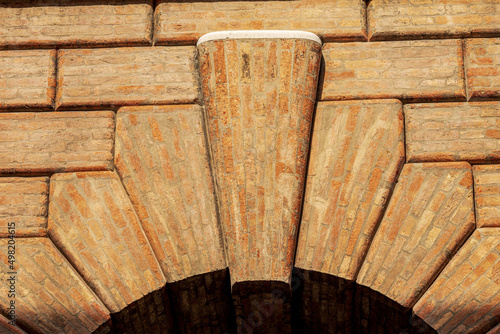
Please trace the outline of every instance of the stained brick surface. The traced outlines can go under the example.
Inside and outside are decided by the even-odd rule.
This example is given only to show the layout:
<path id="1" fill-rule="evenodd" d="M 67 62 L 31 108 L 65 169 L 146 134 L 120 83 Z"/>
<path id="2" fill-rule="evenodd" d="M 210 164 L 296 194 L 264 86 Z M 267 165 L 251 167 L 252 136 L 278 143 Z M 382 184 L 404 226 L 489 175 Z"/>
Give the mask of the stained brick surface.
<path id="1" fill-rule="evenodd" d="M 468 98 L 472 100 L 500 98 L 500 38 L 486 38 L 484 39 L 467 39 L 465 42 L 465 63 Z M 500 18 L 500 14 L 496 15 Z M 500 8 L 500 5 L 496 5 Z"/>
<path id="2" fill-rule="evenodd" d="M 402 0 L 371 0 L 368 6 L 369 35 L 371 40 L 398 39 L 445 38 L 492 35 L 500 33 L 500 4 L 495 0 L 456 0 L 452 1 L 442 0 L 414 1 Z"/>
<path id="3" fill-rule="evenodd" d="M 414 307 L 416 313 L 441 334 L 479 333 L 486 332 L 497 324 L 500 317 L 500 228 L 482 228 L 475 231 L 452 260 L 440 274 L 429 289 Z"/>
<path id="4" fill-rule="evenodd" d="M 112 313 L 117 312 L 143 296 L 162 287 L 166 282 L 130 201 L 117 175 L 111 172 L 90 172 L 86 173 L 56 174 L 51 179 L 48 230 L 49 236 L 71 262 Z"/>
<path id="5" fill-rule="evenodd" d="M 152 19 L 153 9 L 151 0 L 127 0 L 123 1 L 115 0 L 108 1 L 86 0 L 75 2 L 71 0 L 33 0 L 29 1 L 11 0 L 1 0 L 0 5 L 0 48 L 17 47 L 34 47 L 88 45 L 94 46 L 111 44 L 115 45 L 138 44 L 146 44 L 151 42 Z"/>
<path id="6" fill-rule="evenodd" d="M 44 236 L 46 233 L 47 219 L 48 194 L 49 188 L 48 181 L 48 177 L 23 178 L 21 177 L 5 177 L 0 179 L 0 237 L 10 236 L 8 227 L 15 227 L 15 236 Z"/>
<path id="7" fill-rule="evenodd" d="M 380 221 L 386 203 L 404 159 L 403 121 L 402 106 L 398 100 L 347 102 L 322 102 L 318 104 L 311 144 L 311 151 L 302 219 L 295 266 L 301 268 L 326 273 L 350 280 L 354 280 L 368 249 L 369 244 Z"/>
<path id="8" fill-rule="evenodd" d="M 302 30 L 315 33 L 326 41 L 365 40 L 366 36 L 365 29 L 365 4 L 363 0 L 302 0 L 298 1 L 238 1 L 180 2 L 161 1 L 155 12 L 155 30 L 154 39 L 156 44 L 195 44 L 198 38 L 209 32 L 228 30 Z"/>
<path id="9" fill-rule="evenodd" d="M 478 227 L 500 227 L 500 165 L 478 165 L 473 167 L 475 204 L 476 212 L 476 222 Z"/>
<path id="10" fill-rule="evenodd" d="M 58 73 L 57 107 L 63 107 L 117 105 L 164 104 L 189 103 L 198 99 L 198 84 L 195 63 L 195 47 L 135 47 L 133 48 L 119 48 L 59 50 Z"/>
<path id="11" fill-rule="evenodd" d="M 78 112 L 8 113 L 0 114 L 0 173 L 27 172 L 43 172 L 112 169 L 114 121 L 114 113 L 110 111 L 101 111 L 97 112 Z"/>
<path id="12" fill-rule="evenodd" d="M 472 176 L 470 164 L 463 162 L 457 163 L 438 163 L 408 164 L 404 166 L 388 206 L 357 279 L 357 283 L 379 292 L 407 308 L 412 306 L 425 291 L 448 261 L 475 228 L 472 192 Z"/>
<path id="13" fill-rule="evenodd" d="M 56 50 L 17 50 L 15 51 L 0 51 L 0 110 L 9 108 L 24 109 L 28 107 L 48 109 L 52 108 L 55 96 L 55 92 Z M 0 22 L 4 19 L 0 17 Z"/>
<path id="14" fill-rule="evenodd" d="M 404 107 L 406 127 L 406 137 L 407 161 L 412 162 L 435 161 L 455 161 L 464 160 L 474 163 L 482 163 L 500 160 L 500 102 L 483 102 L 481 103 L 450 103 L 428 104 L 409 104 Z"/>
<path id="15" fill-rule="evenodd" d="M 115 159 L 117 168 L 165 275 L 169 282 L 177 281 L 191 276 L 223 269 L 226 265 L 220 228 L 217 221 L 213 183 L 209 165 L 209 155 L 204 133 L 204 123 L 201 107 L 194 105 L 184 106 L 130 107 L 120 108 L 117 118 L 116 154 Z"/>
<path id="16" fill-rule="evenodd" d="M 9 323 L 10 319 L 7 318 L 0 314 L 0 332 L 4 334 L 26 334 L 26 332 L 21 329 L 17 324 L 15 326 L 10 324 Z"/>
<path id="17" fill-rule="evenodd" d="M 325 63 L 325 72 L 321 100 L 334 100 L 380 98 L 394 98 L 406 100 L 432 100 L 465 99 L 462 41 L 458 40 L 429 40 L 427 41 L 400 41 L 364 43 L 360 42 L 348 43 L 331 43 L 325 44 L 323 51 Z"/>
<path id="18" fill-rule="evenodd" d="M 218 190 L 221 218 L 225 237 L 232 283 L 245 280 L 274 280 L 288 282 L 291 273 L 301 206 L 311 123 L 315 97 L 320 56 L 320 44 L 309 40 L 273 39 L 263 41 L 226 39 L 222 41 L 209 41 L 199 46 L 203 94 L 206 105 L 209 138 L 213 155 L 213 162 Z"/>
<path id="19" fill-rule="evenodd" d="M 493 328 L 489 331 L 488 330 L 487 334 L 499 334 L 500 332 L 500 322 L 498 325 Z"/>
<path id="20" fill-rule="evenodd" d="M 17 323 L 29 332 L 49 334 L 58 333 L 91 333 L 110 318 L 109 312 L 97 297 L 85 283 L 69 263 L 48 238 L 22 238 L 16 240 L 16 282 L 15 286 L 16 294 L 16 309 Z M 6 288 L 9 270 L 6 253 L 9 239 L 3 238 L 0 242 L 0 267 L 0 277 L 2 281 L 2 286 Z M 0 311 L 5 314 L 10 301 L 6 293 L 1 293 L 0 298 Z"/>

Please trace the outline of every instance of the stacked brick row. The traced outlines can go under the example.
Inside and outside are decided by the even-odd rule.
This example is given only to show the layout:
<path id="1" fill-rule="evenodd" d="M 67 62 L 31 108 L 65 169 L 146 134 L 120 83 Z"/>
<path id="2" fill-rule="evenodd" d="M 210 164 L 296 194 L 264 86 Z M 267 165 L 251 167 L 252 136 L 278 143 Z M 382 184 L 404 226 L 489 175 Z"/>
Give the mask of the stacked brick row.
<path id="1" fill-rule="evenodd" d="M 325 64 L 313 134 L 304 209 L 295 265 L 304 269 L 333 275 L 334 280 L 304 276 L 313 286 L 306 287 L 303 301 L 322 306 L 319 313 L 332 306 L 324 300 L 347 291 L 344 285 L 328 287 L 346 279 L 369 289 L 368 297 L 378 291 L 412 311 L 441 333 L 498 331 L 500 312 L 499 254 L 500 162 L 500 102 L 476 102 L 500 98 L 500 6 L 495 0 L 449 1 L 362 0 L 176 2 L 143 0 L 109 1 L 104 5 L 88 0 L 79 6 L 68 0 L 57 0 L 58 6 L 44 6 L 45 1 L 16 2 L 0 0 L 0 125 L 0 244 L 7 250 L 7 224 L 15 221 L 19 247 L 18 261 L 26 271 L 18 276 L 20 327 L 9 326 L 1 314 L 0 325 L 7 332 L 73 333 L 123 331 L 172 330 L 174 321 L 187 333 L 190 323 L 216 325 L 229 311 L 224 302 L 204 313 L 202 304 L 186 306 L 191 298 L 214 301 L 212 280 L 200 283 L 208 291 L 196 290 L 190 282 L 187 289 L 172 292 L 181 297 L 174 320 L 162 286 L 197 275 L 223 270 L 227 266 L 222 229 L 217 219 L 216 194 L 201 107 L 202 99 L 194 42 L 206 32 L 233 29 L 299 29 L 317 33 L 326 43 L 323 52 Z M 344 328 L 349 315 L 339 313 L 335 321 L 319 324 L 319 328 Z M 267 299 L 266 293 L 239 300 L 238 305 Z M 5 254 L 1 252 L 2 281 L 8 280 Z M 8 299 L 1 295 L 0 313 L 7 316 Z M 384 98 L 402 100 L 381 102 L 367 100 Z M 151 304 L 165 313 L 151 314 Z M 138 315 L 151 319 L 151 325 L 139 320 Z M 407 162 L 398 179 L 405 153 Z M 224 273 L 210 279 L 225 280 Z M 279 320 L 268 327 L 279 328 Z"/>

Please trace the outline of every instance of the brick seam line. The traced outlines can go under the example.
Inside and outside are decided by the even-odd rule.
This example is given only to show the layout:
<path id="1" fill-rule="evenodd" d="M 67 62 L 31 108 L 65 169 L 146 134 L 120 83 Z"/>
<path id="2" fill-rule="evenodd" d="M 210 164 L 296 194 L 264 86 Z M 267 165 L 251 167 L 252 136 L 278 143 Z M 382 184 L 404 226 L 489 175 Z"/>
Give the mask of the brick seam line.
<path id="1" fill-rule="evenodd" d="M 54 94 L 52 102 L 52 110 L 56 111 L 57 107 L 57 101 L 59 89 L 59 82 L 58 78 L 59 66 L 59 48 L 55 48 L 55 59 L 54 64 L 55 68 L 53 72 L 54 74 L 54 79 L 55 83 L 54 88 Z"/>
<path id="2" fill-rule="evenodd" d="M 464 79 L 464 83 L 465 97 L 467 102 L 471 101 L 470 100 L 469 90 L 468 77 L 468 68 L 469 58 L 467 50 L 467 44 L 468 44 L 466 39 L 461 39 L 462 41 L 462 45 L 463 63 Z"/>
<path id="3" fill-rule="evenodd" d="M 224 235 L 224 228 L 222 222 L 222 216 L 220 210 L 221 205 L 220 202 L 221 197 L 219 194 L 219 185 L 216 177 L 215 176 L 215 171 L 213 149 L 208 132 L 208 118 L 204 101 L 205 101 L 205 97 L 201 88 L 202 82 L 200 64 L 198 48 L 196 48 L 195 61 L 194 67 L 196 72 L 196 79 L 200 88 L 199 98 L 200 98 L 199 103 L 201 107 L 201 115 L 203 122 L 203 136 L 205 140 L 207 148 L 209 168 L 213 185 L 214 185 L 213 194 L 215 199 L 214 201 L 216 213 L 216 219 L 219 230 L 219 240 L 221 243 L 224 254 L 223 255 L 227 269 L 228 267 L 229 261 L 227 249 L 227 242 Z M 213 72 L 215 67 L 210 67 Z M 226 57 L 227 52 L 224 52 L 224 56 Z M 212 58 L 208 61 L 212 62 Z M 224 60 L 227 64 L 227 59 Z"/>

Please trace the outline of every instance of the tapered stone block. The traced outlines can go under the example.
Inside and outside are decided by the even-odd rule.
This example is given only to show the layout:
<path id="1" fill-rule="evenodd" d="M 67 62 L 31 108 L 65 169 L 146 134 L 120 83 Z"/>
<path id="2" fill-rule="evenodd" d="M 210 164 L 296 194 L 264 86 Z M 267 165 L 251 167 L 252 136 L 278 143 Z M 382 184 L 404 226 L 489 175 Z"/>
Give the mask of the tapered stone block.
<path id="1" fill-rule="evenodd" d="M 284 31 L 242 31 L 207 34 L 198 41 L 203 97 L 205 102 L 209 137 L 213 158 L 215 177 L 218 189 L 221 218 L 226 242 L 232 284 L 244 281 L 271 281 L 290 282 L 304 185 L 311 124 L 319 70 L 321 43 L 318 37 L 312 33 Z"/>

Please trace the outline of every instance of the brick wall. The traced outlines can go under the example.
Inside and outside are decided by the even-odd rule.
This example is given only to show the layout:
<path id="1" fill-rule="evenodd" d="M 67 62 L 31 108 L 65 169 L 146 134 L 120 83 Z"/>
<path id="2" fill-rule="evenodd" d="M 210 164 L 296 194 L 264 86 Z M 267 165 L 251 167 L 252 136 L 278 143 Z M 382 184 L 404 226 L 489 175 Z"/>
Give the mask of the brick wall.
<path id="1" fill-rule="evenodd" d="M 3 282 L 8 262 L 9 223 L 16 222 L 19 316 L 16 328 L 6 324 L 8 297 L 0 293 L 0 331 L 10 333 L 38 333 L 213 332 L 219 329 L 261 332 L 313 331 L 441 333 L 497 333 L 500 318 L 498 281 L 500 122 L 500 4 L 495 0 L 293 0 L 274 1 L 62 0 L 0 1 L 0 263 Z M 301 30 L 316 33 L 324 44 L 274 39 L 228 40 L 195 44 L 204 33 L 233 29 Z M 300 268 L 306 275 L 292 276 L 292 267 Z M 272 298 L 272 290 L 281 291 L 281 298 Z M 305 285 L 298 290 L 293 287 L 297 280 Z"/>

